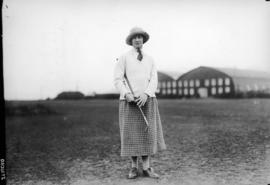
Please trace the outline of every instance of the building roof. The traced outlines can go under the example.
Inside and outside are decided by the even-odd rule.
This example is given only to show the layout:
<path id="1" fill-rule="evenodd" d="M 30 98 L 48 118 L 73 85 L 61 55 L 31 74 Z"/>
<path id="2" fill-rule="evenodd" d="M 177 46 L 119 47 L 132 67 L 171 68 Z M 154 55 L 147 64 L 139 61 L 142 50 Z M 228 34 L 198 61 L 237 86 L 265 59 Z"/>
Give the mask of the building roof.
<path id="1" fill-rule="evenodd" d="M 84 96 L 84 94 L 78 91 L 63 91 L 65 92 L 61 92 L 60 95 L 59 93 L 55 99 L 82 99 Z"/>
<path id="2" fill-rule="evenodd" d="M 168 75 L 163 72 L 158 71 L 158 79 L 159 81 L 168 80 L 173 80 L 173 78 L 172 77 Z"/>
<path id="3" fill-rule="evenodd" d="M 228 77 L 228 75 L 227 74 L 223 72 L 210 67 L 201 66 L 199 67 L 198 67 L 185 73 L 178 78 L 178 79 L 182 79 L 183 81 L 183 79 L 198 78 L 198 79 L 205 78 L 214 78 L 218 76 L 224 76 Z"/>
<path id="4" fill-rule="evenodd" d="M 180 76 L 183 74 L 183 73 L 175 71 L 159 71 L 158 74 L 158 76 L 160 72 L 159 80 L 162 80 L 166 78 L 167 79 L 175 80 Z M 163 76 L 164 74 L 164 78 Z"/>
<path id="5" fill-rule="evenodd" d="M 203 66 L 201 66 L 199 67 L 189 71 L 186 73 L 180 76 L 179 79 L 184 79 L 192 77 L 193 78 L 203 78 L 201 77 L 208 78 L 213 78 L 220 75 L 229 76 L 233 78 L 240 78 L 265 79 L 269 79 L 270 81 L 270 73 L 263 71 L 247 70 L 232 68 L 218 68 Z"/>
<path id="6" fill-rule="evenodd" d="M 249 78 L 266 79 L 270 79 L 270 73 L 264 71 L 248 70 L 233 68 L 214 68 L 225 73 L 232 77 L 236 77 Z"/>

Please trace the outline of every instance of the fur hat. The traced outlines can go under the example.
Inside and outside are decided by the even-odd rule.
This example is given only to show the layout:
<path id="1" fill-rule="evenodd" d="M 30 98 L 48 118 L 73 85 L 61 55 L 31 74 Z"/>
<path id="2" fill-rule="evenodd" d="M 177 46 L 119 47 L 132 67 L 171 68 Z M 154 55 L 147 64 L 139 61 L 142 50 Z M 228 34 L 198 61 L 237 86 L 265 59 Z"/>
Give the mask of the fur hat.
<path id="1" fill-rule="evenodd" d="M 149 39 L 149 34 L 142 29 L 143 28 L 137 27 L 135 27 L 131 29 L 129 34 L 126 39 L 126 43 L 129 45 L 132 45 L 132 41 L 131 41 L 134 36 L 138 35 L 142 35 L 143 37 L 143 43 L 147 42 Z"/>

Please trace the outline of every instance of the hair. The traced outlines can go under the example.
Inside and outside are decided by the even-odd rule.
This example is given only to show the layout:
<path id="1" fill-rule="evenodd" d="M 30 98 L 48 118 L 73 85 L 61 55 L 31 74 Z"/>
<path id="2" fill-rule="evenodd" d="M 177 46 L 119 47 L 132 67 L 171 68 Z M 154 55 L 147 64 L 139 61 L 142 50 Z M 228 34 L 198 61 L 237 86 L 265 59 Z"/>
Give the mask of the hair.
<path id="1" fill-rule="evenodd" d="M 146 37 L 142 34 L 138 33 L 139 34 L 136 34 L 132 37 L 130 39 L 132 42 L 132 39 L 139 35 L 140 36 L 143 38 L 143 44 L 146 40 Z"/>

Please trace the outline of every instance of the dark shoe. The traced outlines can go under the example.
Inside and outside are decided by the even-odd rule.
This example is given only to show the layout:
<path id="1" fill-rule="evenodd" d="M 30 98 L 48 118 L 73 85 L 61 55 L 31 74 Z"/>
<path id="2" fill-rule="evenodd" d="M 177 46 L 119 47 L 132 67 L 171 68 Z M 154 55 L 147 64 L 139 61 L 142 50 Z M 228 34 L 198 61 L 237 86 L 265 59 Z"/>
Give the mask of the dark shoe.
<path id="1" fill-rule="evenodd" d="M 158 179 L 159 177 L 159 175 L 154 172 L 153 168 L 148 168 L 147 170 L 143 170 L 143 174 L 146 178 L 147 177 Z"/>
<path id="2" fill-rule="evenodd" d="M 138 169 L 135 167 L 133 167 L 130 171 L 128 175 L 128 179 L 134 179 L 138 177 L 139 173 L 138 174 Z"/>

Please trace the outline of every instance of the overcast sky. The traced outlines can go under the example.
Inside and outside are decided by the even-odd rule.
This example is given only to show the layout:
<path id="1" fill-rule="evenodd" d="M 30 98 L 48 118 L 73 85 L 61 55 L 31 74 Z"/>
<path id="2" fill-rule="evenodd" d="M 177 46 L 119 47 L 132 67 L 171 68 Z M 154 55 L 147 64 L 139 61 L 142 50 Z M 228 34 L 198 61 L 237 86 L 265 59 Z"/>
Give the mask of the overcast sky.
<path id="1" fill-rule="evenodd" d="M 131 0 L 5 0 L 2 8 L 3 20 L 4 72 L 4 87 L 5 99 L 44 99 L 48 97 L 53 98 L 60 92 L 78 90 L 87 95 L 94 91 L 98 93 L 102 93 L 115 91 L 112 80 L 115 63 L 115 59 L 132 48 L 124 43 L 126 38 L 132 26 L 139 26 L 145 29 L 150 35 L 150 39 L 144 46 L 144 50 L 154 58 L 158 70 L 184 72 L 199 66 L 224 67 L 270 71 L 270 2 L 263 0 L 150 0 Z"/>

